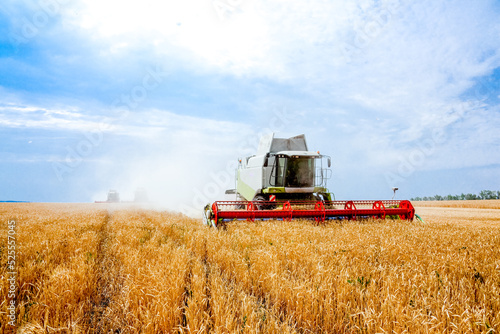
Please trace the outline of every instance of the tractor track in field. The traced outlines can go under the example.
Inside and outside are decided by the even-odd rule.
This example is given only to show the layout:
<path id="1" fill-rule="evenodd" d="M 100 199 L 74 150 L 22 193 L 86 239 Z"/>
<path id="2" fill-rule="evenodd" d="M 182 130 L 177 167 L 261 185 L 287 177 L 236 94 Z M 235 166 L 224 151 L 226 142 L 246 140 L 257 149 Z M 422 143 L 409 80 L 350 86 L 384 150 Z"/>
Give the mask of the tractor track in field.
<path id="1" fill-rule="evenodd" d="M 205 304 L 206 311 L 210 319 L 209 326 L 206 331 L 209 332 L 212 330 L 213 322 L 213 315 L 211 301 L 212 297 L 211 290 L 210 276 L 212 269 L 209 261 L 208 260 L 208 254 L 206 241 L 205 239 L 204 248 L 204 253 L 202 259 L 201 259 L 205 273 L 205 282 L 204 286 L 206 298 L 206 306 Z"/>
<path id="2" fill-rule="evenodd" d="M 123 283 L 123 278 L 121 274 L 121 264 L 115 255 L 110 249 L 113 237 L 110 233 L 110 223 L 112 220 L 112 213 L 108 212 L 103 221 L 98 232 L 99 242 L 98 242 L 96 259 L 94 268 L 95 276 L 94 287 L 90 299 L 90 312 L 88 312 L 86 322 L 89 325 L 90 333 L 100 333 L 107 332 L 113 327 L 111 320 L 107 318 L 106 311 L 113 299 L 121 290 Z"/>
<path id="3" fill-rule="evenodd" d="M 203 293 L 205 297 L 202 308 L 207 316 L 207 320 L 206 334 L 214 331 L 215 322 L 213 309 L 212 291 L 212 277 L 215 275 L 220 277 L 225 283 L 225 287 L 230 290 L 239 287 L 249 297 L 254 298 L 256 304 L 262 318 L 269 316 L 274 317 L 275 320 L 282 325 L 291 325 L 288 323 L 286 311 L 282 309 L 278 315 L 273 309 L 274 305 L 270 303 L 266 298 L 266 293 L 261 290 L 259 286 L 254 286 L 258 289 L 241 287 L 236 277 L 232 277 L 227 271 L 220 268 L 217 262 L 211 262 L 206 240 L 204 240 L 202 248 L 197 252 L 192 250 L 193 261 L 198 261 L 202 266 L 204 275 L 203 280 Z M 185 292 L 183 302 L 184 309 L 189 306 L 191 284 L 192 280 L 192 263 L 185 279 Z M 182 319 L 182 327 L 186 329 L 187 321 L 185 312 L 183 312 Z M 295 329 L 296 334 L 301 330 Z"/>
<path id="4" fill-rule="evenodd" d="M 189 267 L 189 271 L 187 272 L 185 277 L 184 292 L 181 309 L 182 309 L 181 322 L 182 329 L 183 328 L 187 328 L 188 324 L 187 316 L 186 314 L 186 310 L 189 306 L 189 300 L 192 296 L 191 288 L 192 282 L 192 261 L 190 261 Z"/>
<path id="5" fill-rule="evenodd" d="M 201 263 L 203 270 L 203 293 L 205 297 L 202 307 L 204 313 L 208 315 L 206 333 L 209 333 L 213 331 L 213 315 L 211 301 L 212 298 L 211 293 L 211 287 L 210 276 L 212 272 L 211 265 L 208 259 L 208 253 L 205 240 L 202 254 L 196 253 L 192 249 L 190 253 L 192 258 L 190 261 L 189 268 L 185 276 L 184 282 L 184 294 L 181 307 L 182 311 L 180 328 L 186 329 L 188 326 L 188 321 L 186 311 L 186 309 L 190 307 L 190 301 L 193 296 L 192 288 L 193 272 L 193 266 L 195 262 Z"/>

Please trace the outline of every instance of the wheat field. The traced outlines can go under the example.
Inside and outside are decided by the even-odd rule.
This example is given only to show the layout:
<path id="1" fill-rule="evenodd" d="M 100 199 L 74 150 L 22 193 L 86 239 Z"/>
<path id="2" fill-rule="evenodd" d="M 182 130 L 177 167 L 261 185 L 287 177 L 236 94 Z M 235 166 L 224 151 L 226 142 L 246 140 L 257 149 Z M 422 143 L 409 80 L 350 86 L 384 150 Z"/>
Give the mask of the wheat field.
<path id="1" fill-rule="evenodd" d="M 309 221 L 283 221 L 233 222 L 224 230 L 208 229 L 198 220 L 175 213 L 116 204 L 58 204 L 0 203 L 1 304 L 0 332 L 42 333 L 497 333 L 500 329 L 500 200 L 485 207 L 475 203 L 462 203 L 456 208 L 415 202 L 417 212 L 426 223 L 393 220 L 333 221 L 317 227 Z M 15 234 L 15 328 L 9 323 L 9 266 L 8 221 L 16 221 Z"/>

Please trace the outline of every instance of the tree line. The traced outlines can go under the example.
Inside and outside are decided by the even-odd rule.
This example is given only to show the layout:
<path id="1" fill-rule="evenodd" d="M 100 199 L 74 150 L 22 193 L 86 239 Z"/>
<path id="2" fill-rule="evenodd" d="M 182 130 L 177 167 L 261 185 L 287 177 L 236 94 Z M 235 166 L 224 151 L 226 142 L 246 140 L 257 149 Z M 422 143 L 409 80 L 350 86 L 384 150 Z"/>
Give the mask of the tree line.
<path id="1" fill-rule="evenodd" d="M 470 193 L 466 194 L 463 193 L 459 195 L 452 195 L 442 196 L 438 195 L 427 197 L 429 196 L 411 198 L 412 201 L 432 201 L 455 200 L 481 200 L 500 199 L 500 191 L 482 190 L 479 195 Z"/>

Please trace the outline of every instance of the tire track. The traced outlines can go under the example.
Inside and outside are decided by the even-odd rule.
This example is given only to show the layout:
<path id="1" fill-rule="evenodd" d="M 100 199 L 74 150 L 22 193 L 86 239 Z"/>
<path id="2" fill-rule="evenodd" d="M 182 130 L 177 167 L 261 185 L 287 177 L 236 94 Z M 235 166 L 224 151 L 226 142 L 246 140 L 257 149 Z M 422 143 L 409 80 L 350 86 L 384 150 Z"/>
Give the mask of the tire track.
<path id="1" fill-rule="evenodd" d="M 210 320 L 208 324 L 207 332 L 208 334 L 212 330 L 213 322 L 213 315 L 211 303 L 212 296 L 211 291 L 211 284 L 210 280 L 211 270 L 211 265 L 208 259 L 207 243 L 205 239 L 204 248 L 204 253 L 202 259 L 201 259 L 205 273 L 205 282 L 204 287 L 205 291 L 204 291 L 206 298 L 205 310 L 208 315 Z"/>
<path id="2" fill-rule="evenodd" d="M 99 333 L 108 332 L 112 327 L 112 321 L 106 317 L 106 311 L 116 295 L 121 291 L 123 283 L 123 278 L 121 274 L 121 263 L 113 252 L 111 248 L 113 236 L 110 232 L 111 228 L 110 223 L 112 219 L 112 215 L 109 211 L 103 221 L 98 231 L 98 242 L 96 259 L 94 267 L 94 285 L 92 293 L 90 297 L 90 311 L 85 322 L 88 324 L 89 333 Z M 119 329 L 113 332 L 120 332 Z"/>
<path id="3" fill-rule="evenodd" d="M 187 328 L 188 324 L 187 313 L 186 315 L 186 310 L 189 306 L 189 301 L 191 297 L 192 299 L 192 279 L 193 275 L 192 270 L 192 259 L 189 264 L 189 269 L 186 274 L 185 279 L 184 290 L 184 294 L 181 307 L 182 310 L 181 323 L 182 328 Z"/>
<path id="4" fill-rule="evenodd" d="M 240 291 L 254 303 L 255 314 L 256 312 L 263 321 L 259 324 L 259 331 L 265 332 L 273 327 L 272 322 L 282 330 L 292 333 L 301 333 L 305 331 L 297 327 L 296 323 L 290 322 L 291 318 L 286 309 L 286 301 L 273 301 L 269 300 L 269 292 L 258 283 L 247 286 L 243 285 L 238 275 L 223 268 L 225 263 L 213 259 L 210 254 L 207 239 L 203 241 L 203 248 L 198 251 L 198 259 L 203 265 L 205 276 L 205 284 L 204 284 L 206 300 L 204 307 L 209 319 L 209 325 L 207 332 L 216 331 L 215 325 L 216 321 L 214 313 L 212 309 L 217 302 L 213 300 L 211 284 L 213 277 L 217 277 L 222 281 L 224 286 L 228 293 L 232 291 Z M 243 325 L 242 330 L 246 326 Z"/>
<path id="5" fill-rule="evenodd" d="M 203 245 L 203 249 L 198 253 L 193 249 L 190 250 L 190 257 L 191 257 L 184 281 L 184 293 L 182 302 L 180 306 L 182 309 L 182 319 L 178 329 L 180 333 L 191 330 L 209 333 L 213 331 L 213 317 L 212 304 L 211 281 L 212 270 L 208 258 L 208 253 L 206 247 L 206 239 Z M 200 313 L 203 314 L 202 319 L 198 318 Z"/>

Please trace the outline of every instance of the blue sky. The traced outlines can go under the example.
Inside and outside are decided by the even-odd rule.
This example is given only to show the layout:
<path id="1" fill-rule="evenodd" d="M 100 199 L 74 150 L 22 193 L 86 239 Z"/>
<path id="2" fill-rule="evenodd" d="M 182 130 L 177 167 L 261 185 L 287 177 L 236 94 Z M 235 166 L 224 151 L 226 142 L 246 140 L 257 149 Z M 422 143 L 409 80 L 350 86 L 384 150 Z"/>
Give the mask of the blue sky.
<path id="1" fill-rule="evenodd" d="M 105 198 L 108 189 L 117 188 L 125 199 L 133 197 L 134 189 L 144 187 L 154 199 L 169 208 L 187 210 L 221 197 L 225 189 L 233 186 L 233 165 L 238 157 L 254 154 L 260 135 L 274 131 L 279 138 L 305 133 L 310 148 L 333 157 L 333 176 L 328 186 L 338 199 L 391 198 L 393 185 L 400 187 L 399 198 L 500 189 L 500 1 L 379 1 L 371 0 L 339 1 L 311 0 L 307 1 L 191 0 L 180 3 L 145 0 L 140 2 L 44 0 L 28 2 L 5 0 L 0 8 L 0 199 L 54 202 L 85 202 Z"/>

